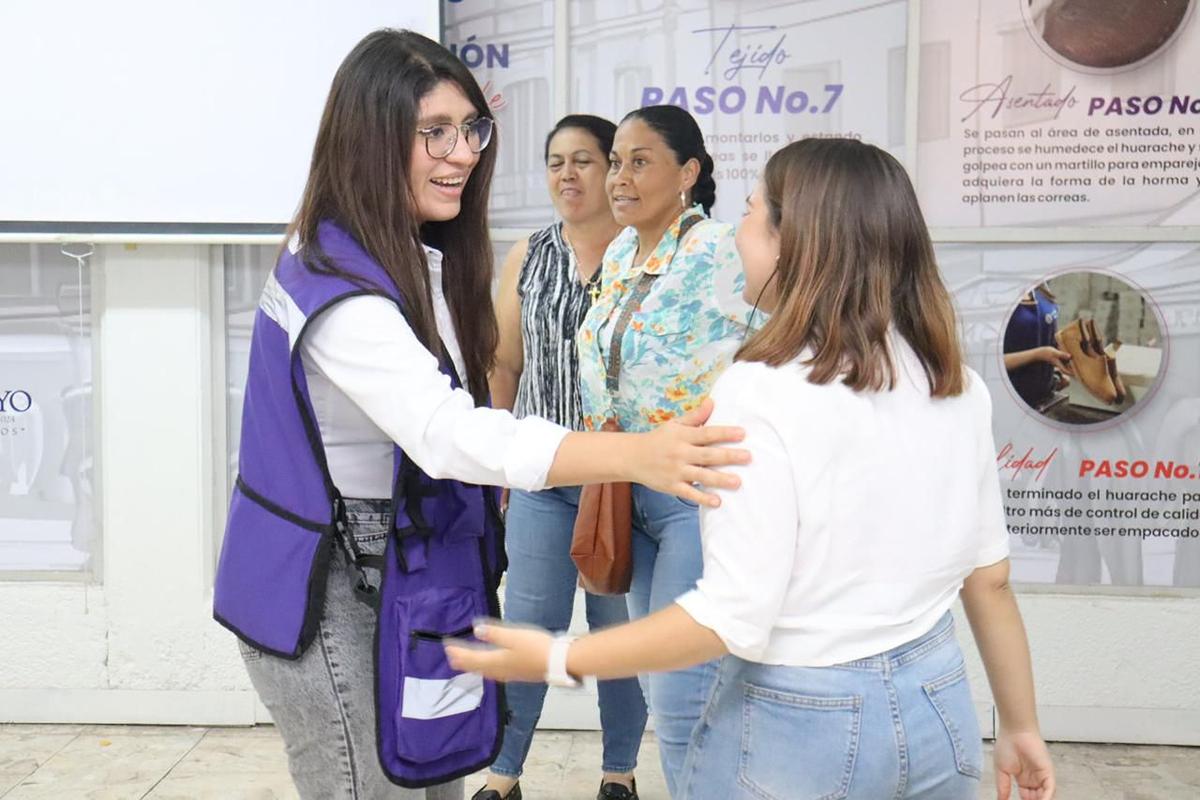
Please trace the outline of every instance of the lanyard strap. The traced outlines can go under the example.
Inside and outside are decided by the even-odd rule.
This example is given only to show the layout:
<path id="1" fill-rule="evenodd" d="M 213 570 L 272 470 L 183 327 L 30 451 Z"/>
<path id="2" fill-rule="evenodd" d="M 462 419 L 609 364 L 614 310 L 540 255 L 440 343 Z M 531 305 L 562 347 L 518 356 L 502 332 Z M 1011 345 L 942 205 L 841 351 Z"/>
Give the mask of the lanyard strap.
<path id="1" fill-rule="evenodd" d="M 633 290 L 627 298 L 612 331 L 606 368 L 606 389 L 610 396 L 616 395 L 619 389 L 622 343 L 623 338 L 635 312 L 639 310 L 659 273 L 643 272 Z M 705 218 L 699 214 L 686 217 L 681 223 L 679 233 L 669 263 L 673 261 L 685 236 L 693 226 Z"/>

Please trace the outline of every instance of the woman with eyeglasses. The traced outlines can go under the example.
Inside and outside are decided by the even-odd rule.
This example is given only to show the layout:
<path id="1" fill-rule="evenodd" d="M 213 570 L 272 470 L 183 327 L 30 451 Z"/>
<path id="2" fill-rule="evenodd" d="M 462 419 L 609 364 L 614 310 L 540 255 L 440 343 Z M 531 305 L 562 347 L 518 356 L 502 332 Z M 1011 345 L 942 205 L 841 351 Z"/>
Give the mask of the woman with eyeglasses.
<path id="1" fill-rule="evenodd" d="M 441 785 L 423 775 L 401 781 L 385 769 L 385 741 L 402 743 L 417 774 L 423 758 L 450 757 L 475 731 L 447 734 L 439 746 L 420 740 L 419 726 L 438 719 L 452 726 L 494 689 L 454 674 L 413 623 L 410 647 L 419 649 L 430 678 L 404 679 L 402 706 L 376 711 L 377 698 L 395 690 L 396 674 L 377 674 L 373 641 L 379 624 L 406 624 L 405 607 L 441 614 L 441 603 L 374 609 L 380 571 L 404 569 L 402 580 L 420 581 L 436 568 L 457 568 L 439 554 L 452 551 L 476 565 L 462 574 L 471 598 L 487 597 L 486 606 L 465 608 L 466 617 L 492 609 L 503 558 L 487 549 L 498 540 L 478 485 L 532 490 L 604 480 L 637 480 L 698 503 L 718 502 L 691 483 L 732 487 L 738 480 L 711 467 L 746 461 L 745 451 L 705 446 L 738 438 L 738 430 L 701 427 L 710 407 L 677 424 L 643 435 L 578 433 L 543 419 L 488 408 L 488 378 L 497 344 L 486 204 L 496 154 L 493 122 L 483 94 L 467 69 L 442 46 L 413 32 L 382 29 L 367 36 L 348 54 L 333 81 L 319 128 L 305 192 L 256 314 L 239 456 L 239 475 L 224 540 L 214 599 L 214 617 L 238 634 L 251 681 L 284 738 L 292 778 L 304 799 L 463 798 L 462 776 L 487 766 L 499 741 L 488 741 L 482 758 L 446 775 Z"/>

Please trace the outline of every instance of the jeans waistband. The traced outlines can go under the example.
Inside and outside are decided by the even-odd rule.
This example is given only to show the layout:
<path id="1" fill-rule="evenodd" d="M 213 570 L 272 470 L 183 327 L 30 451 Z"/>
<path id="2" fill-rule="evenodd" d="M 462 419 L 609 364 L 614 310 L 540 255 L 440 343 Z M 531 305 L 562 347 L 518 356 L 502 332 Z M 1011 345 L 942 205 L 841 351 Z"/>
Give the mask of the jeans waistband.
<path id="1" fill-rule="evenodd" d="M 358 525 L 376 523 L 387 523 L 391 508 L 391 501 L 387 499 L 368 499 L 344 498 L 347 521 L 350 525 Z"/>
<path id="2" fill-rule="evenodd" d="M 947 642 L 954 639 L 955 631 L 954 618 L 948 610 L 939 620 L 930 631 L 917 638 L 878 655 L 837 665 L 843 667 L 879 670 L 887 666 L 894 668 L 916 661 Z"/>

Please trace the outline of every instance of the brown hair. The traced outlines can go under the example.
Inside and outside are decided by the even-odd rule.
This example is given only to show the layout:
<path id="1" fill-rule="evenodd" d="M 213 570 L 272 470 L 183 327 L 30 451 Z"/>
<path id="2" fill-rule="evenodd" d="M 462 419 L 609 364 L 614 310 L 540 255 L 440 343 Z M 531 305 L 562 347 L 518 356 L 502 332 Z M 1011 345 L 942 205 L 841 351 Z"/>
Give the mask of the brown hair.
<path id="1" fill-rule="evenodd" d="M 877 147 L 850 139 L 814 138 L 797 141 L 774 153 L 765 167 L 763 186 L 771 222 L 780 235 L 780 257 L 776 273 L 778 301 L 767 324 L 738 351 L 737 359 L 779 366 L 809 350 L 810 382 L 824 384 L 839 378 L 854 390 L 879 390 L 895 387 L 896 367 L 886 341 L 890 325 L 912 346 L 922 364 L 934 397 L 956 396 L 965 390 L 965 378 L 954 307 L 938 272 L 933 249 L 914 190 L 903 168 L 892 156 Z"/>
<path id="2" fill-rule="evenodd" d="M 444 252 L 443 285 L 467 372 L 461 379 L 468 382 L 479 405 L 487 399 L 487 381 L 498 339 L 491 293 L 493 262 L 487 223 L 487 200 L 497 152 L 496 136 L 482 153 L 463 191 L 459 216 L 449 221 L 418 223 L 408 179 L 421 99 L 443 80 L 458 86 L 482 116 L 490 116 L 488 105 L 475 79 L 461 62 L 437 43 L 412 31 L 381 29 L 365 36 L 348 55 L 336 72 L 322 116 L 301 206 L 287 233 L 298 237 L 305 264 L 314 271 L 356 279 L 339 268 L 322 250 L 317 237 L 318 223 L 330 219 L 353 237 L 387 272 L 402 296 L 407 320 L 421 342 L 436 355 L 444 357 L 437 333 L 423 242 Z"/>

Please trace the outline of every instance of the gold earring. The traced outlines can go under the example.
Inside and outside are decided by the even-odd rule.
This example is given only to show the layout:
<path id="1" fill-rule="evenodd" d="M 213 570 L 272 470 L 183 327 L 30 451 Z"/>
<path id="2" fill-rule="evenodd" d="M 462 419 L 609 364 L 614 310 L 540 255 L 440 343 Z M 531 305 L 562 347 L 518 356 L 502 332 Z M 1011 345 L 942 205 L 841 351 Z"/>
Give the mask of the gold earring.
<path id="1" fill-rule="evenodd" d="M 679 195 L 682 208 L 686 209 L 687 207 L 686 196 L 685 191 L 681 190 Z"/>

